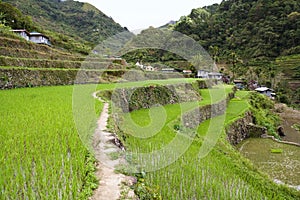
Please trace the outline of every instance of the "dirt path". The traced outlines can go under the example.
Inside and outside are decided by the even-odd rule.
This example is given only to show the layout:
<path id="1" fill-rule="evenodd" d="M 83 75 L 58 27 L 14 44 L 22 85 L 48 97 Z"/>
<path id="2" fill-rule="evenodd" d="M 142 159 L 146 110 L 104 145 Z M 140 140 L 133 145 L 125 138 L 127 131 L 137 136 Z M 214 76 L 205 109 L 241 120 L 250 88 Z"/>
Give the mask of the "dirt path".
<path id="1" fill-rule="evenodd" d="M 112 141 L 114 141 L 116 137 L 113 133 L 106 132 L 107 121 L 109 116 L 108 112 L 109 108 L 109 104 L 105 102 L 102 112 L 98 121 L 98 126 L 93 137 L 93 147 L 95 152 L 95 156 L 98 161 L 96 175 L 99 180 L 99 187 L 94 191 L 94 195 L 89 199 L 94 200 L 118 200 L 123 192 L 122 199 L 134 199 L 134 193 L 127 188 L 130 188 L 122 183 L 130 182 L 131 177 L 127 177 L 123 174 L 117 173 L 115 171 L 116 166 L 125 162 L 123 158 L 119 158 L 113 159 L 110 155 L 111 153 L 116 154 L 121 154 L 122 150 L 115 145 Z M 101 101 L 94 92 L 93 96 Z M 128 191 L 127 192 L 124 198 L 124 190 Z"/>

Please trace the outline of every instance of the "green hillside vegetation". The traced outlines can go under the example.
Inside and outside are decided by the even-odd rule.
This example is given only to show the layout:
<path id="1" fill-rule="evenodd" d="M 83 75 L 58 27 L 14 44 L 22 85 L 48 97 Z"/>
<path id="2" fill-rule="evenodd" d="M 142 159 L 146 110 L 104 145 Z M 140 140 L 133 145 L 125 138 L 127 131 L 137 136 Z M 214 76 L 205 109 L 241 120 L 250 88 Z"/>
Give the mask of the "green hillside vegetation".
<path id="1" fill-rule="evenodd" d="M 151 172 L 146 172 L 141 168 L 139 173 L 133 175 L 139 177 L 138 183 L 135 187 L 135 191 L 141 199 L 290 199 L 299 198 L 300 194 L 287 188 L 275 184 L 264 174 L 259 172 L 230 145 L 226 139 L 225 128 L 238 119 L 244 116 L 244 113 L 251 107 L 247 101 L 248 95 L 244 92 L 237 92 L 237 98 L 230 101 L 225 115 L 216 117 L 206 121 L 200 124 L 197 130 L 196 137 L 190 136 L 194 134 L 179 124 L 178 117 L 184 112 L 178 104 L 164 106 L 167 115 L 166 124 L 155 136 L 146 139 L 143 132 L 137 133 L 138 137 L 132 135 L 130 127 L 120 133 L 129 152 L 136 152 L 145 153 L 160 149 L 172 142 L 178 136 L 185 142 L 189 137 L 193 141 L 185 153 L 178 159 L 167 167 Z M 225 118 L 225 125 L 222 129 L 222 132 L 216 145 L 206 157 L 202 158 L 200 153 L 202 146 L 208 138 L 215 134 L 216 129 L 208 127 L 222 123 L 222 118 Z M 141 109 L 125 115 L 125 125 L 127 118 L 144 127 L 151 124 L 149 109 Z M 200 103 L 200 107 L 213 102 L 209 95 L 205 95 L 208 90 L 200 90 L 205 103 Z M 134 156 L 128 153 L 127 158 L 134 168 L 139 163 Z M 129 171 L 128 166 L 120 166 L 119 170 L 125 173 Z M 168 160 L 169 156 L 173 157 L 167 153 L 166 158 L 159 157 L 162 160 Z M 225 96 L 216 98 L 214 101 L 219 101 Z M 230 92 L 230 88 L 226 88 L 226 93 Z M 181 145 L 175 148 L 182 149 Z M 185 108 L 191 108 L 186 104 Z M 191 104 L 192 107 L 196 105 Z"/>
<path id="2" fill-rule="evenodd" d="M 210 54 L 213 59 L 220 65 L 224 73 L 231 75 L 232 79 L 239 78 L 244 79 L 248 82 L 253 80 L 262 85 L 276 89 L 278 100 L 299 108 L 298 99 L 299 93 L 297 90 L 297 95 L 292 95 L 290 92 L 300 87 L 300 83 L 298 75 L 300 73 L 297 61 L 297 56 L 300 50 L 300 33 L 299 29 L 300 17 L 300 2 L 296 0 L 287 1 L 273 0 L 275 1 L 263 0 L 229 0 L 222 1 L 220 5 L 215 4 L 201 8 L 193 9 L 189 15 L 181 17 L 176 24 L 168 27 L 188 35 L 199 42 Z"/>
<path id="3" fill-rule="evenodd" d="M 71 1 L 43 0 L 24 0 L 20 1 L 8 0 L 3 0 L 1 1 L 10 3 L 20 9 L 24 14 L 32 17 L 32 21 L 36 23 L 45 30 L 53 32 L 61 33 L 61 35 L 65 35 L 70 36 L 76 40 L 81 39 L 89 42 L 93 45 L 97 45 L 101 41 L 119 32 L 127 30 L 123 28 L 109 17 L 90 4 L 71 0 Z"/>
<path id="4" fill-rule="evenodd" d="M 181 32 L 189 35 L 199 42 L 207 49 L 211 46 L 218 46 L 223 51 L 233 51 L 246 60 L 253 58 L 274 58 L 280 55 L 299 53 L 300 47 L 300 33 L 298 28 L 300 21 L 300 4 L 298 0 L 284 1 L 276 0 L 272 1 L 264 0 L 230 0 L 222 2 L 216 9 L 216 6 L 203 8 L 193 9 L 190 15 L 181 18 L 174 27 L 174 29 Z"/>

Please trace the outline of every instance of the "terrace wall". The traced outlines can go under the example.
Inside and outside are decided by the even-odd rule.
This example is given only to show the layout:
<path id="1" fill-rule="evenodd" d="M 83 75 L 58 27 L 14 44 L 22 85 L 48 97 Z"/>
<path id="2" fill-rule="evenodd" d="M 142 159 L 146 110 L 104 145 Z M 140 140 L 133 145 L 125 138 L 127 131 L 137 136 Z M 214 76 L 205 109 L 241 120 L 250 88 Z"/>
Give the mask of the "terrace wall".
<path id="1" fill-rule="evenodd" d="M 226 128 L 226 132 L 228 141 L 233 145 L 236 145 L 242 141 L 250 137 L 260 137 L 261 135 L 266 134 L 267 130 L 265 127 L 260 126 L 253 124 L 253 116 L 251 112 L 249 111 L 245 113 L 243 117 L 235 121 L 227 127 Z"/>

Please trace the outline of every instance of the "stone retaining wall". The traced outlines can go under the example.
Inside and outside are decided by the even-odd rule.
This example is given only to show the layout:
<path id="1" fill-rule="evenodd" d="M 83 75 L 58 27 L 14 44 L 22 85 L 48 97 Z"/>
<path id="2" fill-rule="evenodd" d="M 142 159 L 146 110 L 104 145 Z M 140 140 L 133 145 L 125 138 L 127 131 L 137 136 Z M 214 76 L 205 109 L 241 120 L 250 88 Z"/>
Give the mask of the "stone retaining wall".
<path id="1" fill-rule="evenodd" d="M 228 141 L 233 145 L 236 145 L 247 138 L 252 137 L 261 137 L 261 135 L 266 134 L 267 130 L 265 127 L 260 126 L 253 124 L 253 117 L 251 112 L 249 111 L 244 114 L 244 117 L 241 118 L 235 121 L 227 127 L 226 128 L 226 132 Z"/>

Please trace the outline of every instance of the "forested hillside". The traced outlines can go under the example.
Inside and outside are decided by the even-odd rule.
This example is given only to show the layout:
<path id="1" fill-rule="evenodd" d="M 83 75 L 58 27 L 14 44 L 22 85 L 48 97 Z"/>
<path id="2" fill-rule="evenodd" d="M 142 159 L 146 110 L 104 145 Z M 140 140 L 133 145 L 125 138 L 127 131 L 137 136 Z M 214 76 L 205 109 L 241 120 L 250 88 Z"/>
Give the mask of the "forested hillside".
<path id="1" fill-rule="evenodd" d="M 253 58 L 276 57 L 283 54 L 289 54 L 300 53 L 300 1 L 296 0 L 283 1 L 281 0 L 227 0 L 222 2 L 219 6 L 215 5 L 197 9 L 193 9 L 190 15 L 182 17 L 175 26 L 174 29 L 189 35 L 200 42 L 207 50 L 209 46 L 217 46 L 221 49 L 227 51 L 234 51 L 245 59 Z"/>
<path id="2" fill-rule="evenodd" d="M 173 29 L 188 35 L 199 42 L 221 66 L 220 68 L 225 67 L 225 71 L 231 75 L 232 79 L 237 78 L 245 79 L 247 82 L 256 81 L 260 84 L 276 89 L 278 96 L 278 100 L 282 102 L 299 106 L 299 99 L 297 99 L 300 93 L 299 67 L 299 62 L 295 62 L 295 58 L 298 58 L 300 54 L 300 1 L 296 0 L 283 1 L 281 0 L 223 0 L 220 5 L 216 4 L 209 6 L 192 10 L 188 16 L 184 16 L 174 25 L 169 26 Z"/>
<path id="3" fill-rule="evenodd" d="M 57 32 L 78 39 L 82 39 L 89 42 L 93 45 L 97 44 L 108 37 L 127 29 L 122 27 L 110 18 L 93 6 L 89 4 L 76 1 L 43 0 L 24 0 L 20 1 L 10 0 L 4 0 L 1 2 L 6 2 L 11 4 L 20 9 L 23 14 L 28 15 L 32 17 L 32 21 L 39 25 L 43 29 L 53 32 Z M 8 20 L 8 24 L 14 28 L 25 28 L 23 27 L 15 27 L 14 22 Z"/>

